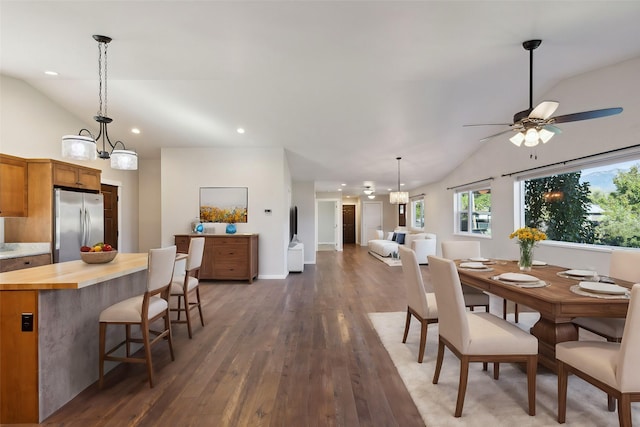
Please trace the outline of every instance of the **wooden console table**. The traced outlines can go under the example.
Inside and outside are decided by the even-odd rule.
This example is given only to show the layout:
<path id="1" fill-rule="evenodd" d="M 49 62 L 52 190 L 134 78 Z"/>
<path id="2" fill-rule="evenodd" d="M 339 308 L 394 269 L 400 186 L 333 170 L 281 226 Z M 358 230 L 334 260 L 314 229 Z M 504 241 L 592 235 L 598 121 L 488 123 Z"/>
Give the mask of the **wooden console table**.
<path id="1" fill-rule="evenodd" d="M 258 233 L 240 233 L 236 234 L 185 234 L 175 235 L 175 242 L 178 252 L 188 253 L 190 238 L 205 237 L 205 242 L 203 260 L 200 272 L 200 280 L 248 280 L 250 284 L 258 275 Z"/>

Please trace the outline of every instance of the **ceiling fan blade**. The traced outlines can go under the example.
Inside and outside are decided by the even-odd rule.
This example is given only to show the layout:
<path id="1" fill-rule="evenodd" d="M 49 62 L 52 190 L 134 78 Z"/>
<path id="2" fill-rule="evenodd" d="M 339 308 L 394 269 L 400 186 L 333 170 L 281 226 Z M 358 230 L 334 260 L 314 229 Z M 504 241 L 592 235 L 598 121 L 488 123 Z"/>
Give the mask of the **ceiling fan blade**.
<path id="1" fill-rule="evenodd" d="M 483 142 L 488 140 L 494 137 L 507 133 L 512 132 L 512 129 L 508 129 L 508 130 L 503 131 L 480 139 L 480 142 Z"/>
<path id="2" fill-rule="evenodd" d="M 485 126 L 510 126 L 513 124 L 509 123 L 488 123 L 484 124 L 466 124 L 462 126 L 464 127 Z"/>
<path id="3" fill-rule="evenodd" d="M 562 123 L 578 121 L 591 119 L 609 116 L 618 114 L 622 112 L 624 108 L 618 107 L 613 108 L 603 109 L 582 112 L 564 115 L 555 117 L 550 119 L 550 123 Z"/>
<path id="4" fill-rule="evenodd" d="M 543 101 L 534 108 L 531 112 L 528 117 L 538 119 L 546 119 L 550 117 L 555 111 L 558 107 L 559 103 L 555 101 Z"/>
<path id="5" fill-rule="evenodd" d="M 555 126 L 549 124 L 542 127 L 545 129 L 556 134 L 558 134 L 562 133 L 562 130 L 559 128 Z"/>

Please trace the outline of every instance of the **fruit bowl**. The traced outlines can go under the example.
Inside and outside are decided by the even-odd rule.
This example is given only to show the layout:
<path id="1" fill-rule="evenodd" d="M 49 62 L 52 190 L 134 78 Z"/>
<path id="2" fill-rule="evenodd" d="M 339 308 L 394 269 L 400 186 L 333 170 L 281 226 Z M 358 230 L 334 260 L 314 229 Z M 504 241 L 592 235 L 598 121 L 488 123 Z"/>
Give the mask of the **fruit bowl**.
<path id="1" fill-rule="evenodd" d="M 85 263 L 92 264 L 99 264 L 111 262 L 115 258 L 117 254 L 116 249 L 111 251 L 91 252 L 80 252 L 81 258 Z"/>

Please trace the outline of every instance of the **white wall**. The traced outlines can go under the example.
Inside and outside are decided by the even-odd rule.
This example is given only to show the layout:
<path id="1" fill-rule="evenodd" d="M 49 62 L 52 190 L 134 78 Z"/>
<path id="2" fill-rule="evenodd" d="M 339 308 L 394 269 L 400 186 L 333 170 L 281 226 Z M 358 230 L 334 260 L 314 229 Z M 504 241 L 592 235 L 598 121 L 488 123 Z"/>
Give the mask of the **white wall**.
<path id="1" fill-rule="evenodd" d="M 76 134 L 81 128 L 98 129 L 97 123 L 92 120 L 94 111 L 87 111 L 86 121 L 81 120 L 64 109 L 24 82 L 4 75 L 0 75 L 0 152 L 25 158 L 50 158 L 102 170 L 102 182 L 118 183 L 120 190 L 120 252 L 138 252 L 138 173 L 134 171 L 120 171 L 111 169 L 108 161 L 100 160 L 85 162 L 71 162 L 61 157 L 61 136 L 69 134 Z M 119 138 L 125 139 L 126 135 Z"/>
<path id="2" fill-rule="evenodd" d="M 287 177 L 284 152 L 283 148 L 162 148 L 161 155 L 161 240 L 163 245 L 174 244 L 174 234 L 187 233 L 192 220 L 199 215 L 199 187 L 248 187 L 248 223 L 236 224 L 238 233 L 259 233 L 259 278 L 282 278 L 287 276 L 285 251 L 288 244 L 289 205 L 291 200 L 290 186 L 284 186 Z M 225 233 L 225 224 L 214 224 L 213 228 L 217 234 Z M 271 209 L 271 215 L 265 214 L 265 209 Z"/>
<path id="3" fill-rule="evenodd" d="M 538 160 L 529 159 L 531 150 L 523 147 L 519 148 L 510 143 L 507 136 L 497 137 L 483 144 L 469 140 L 469 144 L 479 143 L 479 150 L 440 182 L 412 190 L 411 194 L 425 192 L 425 230 L 438 234 L 438 242 L 449 239 L 478 239 L 481 243 L 484 256 L 517 259 L 519 247 L 507 237 L 516 227 L 514 207 L 514 178 L 500 176 L 509 173 L 640 143 L 640 86 L 635 83 L 640 73 L 640 58 L 610 67 L 588 73 L 566 80 L 536 100 L 534 104 L 546 99 L 556 100 L 561 103 L 556 115 L 602 108 L 621 106 L 625 109 L 621 115 L 611 117 L 558 125 L 564 132 L 536 149 Z M 453 207 L 453 191 L 446 188 L 490 177 L 496 178 L 491 182 L 492 194 L 492 238 L 454 236 Z M 535 251 L 536 259 L 575 268 L 594 268 L 602 274 L 608 273 L 609 251 L 542 244 Z"/>
<path id="4" fill-rule="evenodd" d="M 140 207 L 138 220 L 139 224 L 139 248 L 141 252 L 148 252 L 149 249 L 162 247 L 161 231 L 161 168 L 160 159 L 139 159 L 139 205 Z"/>

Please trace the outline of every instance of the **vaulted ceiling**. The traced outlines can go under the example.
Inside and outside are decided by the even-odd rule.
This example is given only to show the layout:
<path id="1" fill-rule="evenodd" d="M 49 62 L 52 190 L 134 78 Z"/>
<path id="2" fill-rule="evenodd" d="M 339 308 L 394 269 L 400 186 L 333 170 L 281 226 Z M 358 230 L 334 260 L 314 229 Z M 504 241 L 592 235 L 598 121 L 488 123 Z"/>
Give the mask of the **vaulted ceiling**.
<path id="1" fill-rule="evenodd" d="M 359 194 L 368 182 L 381 194 L 397 186 L 397 156 L 402 156 L 402 180 L 408 189 L 439 180 L 483 145 L 479 140 L 505 127 L 462 127 L 472 123 L 510 123 L 515 112 L 528 108 L 529 57 L 520 43 L 536 37 L 544 41 L 534 55 L 534 103 L 563 79 L 640 56 L 640 1 L 137 1 L 0 1 L 0 72 L 25 81 L 97 130 L 92 118 L 98 109 L 97 44 L 91 36 L 98 33 L 112 37 L 108 58 L 108 114 L 115 120 L 109 127 L 110 136 L 123 140 L 143 158 L 158 158 L 160 147 L 285 147 L 294 180 L 315 180 L 318 191 L 344 190 L 344 194 Z M 596 101 L 579 106 L 578 111 L 610 107 Z M 569 113 L 560 101 L 556 115 Z M 57 71 L 58 77 L 44 75 L 45 70 Z M 134 126 L 142 130 L 138 136 L 129 132 Z M 242 136 L 235 131 L 239 126 L 247 130 Z M 579 124 L 566 124 L 564 132 Z"/>

